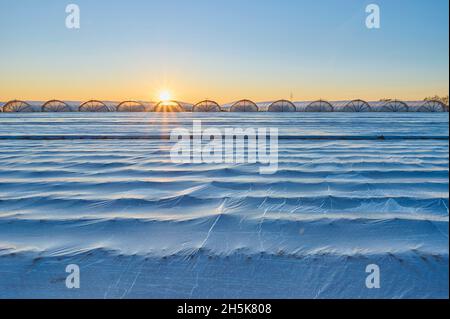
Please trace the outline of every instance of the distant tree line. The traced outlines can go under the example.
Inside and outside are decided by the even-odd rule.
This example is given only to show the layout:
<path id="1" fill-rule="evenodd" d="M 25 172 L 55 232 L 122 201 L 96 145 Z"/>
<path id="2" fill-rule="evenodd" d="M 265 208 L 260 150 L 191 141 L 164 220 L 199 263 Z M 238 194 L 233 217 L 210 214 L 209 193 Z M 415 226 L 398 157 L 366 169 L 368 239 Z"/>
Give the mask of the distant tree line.
<path id="1" fill-rule="evenodd" d="M 449 95 L 440 97 L 442 96 L 435 95 L 435 96 L 428 97 L 424 98 L 424 101 L 432 101 L 430 100 L 438 101 L 442 103 L 447 106 L 449 105 Z M 392 99 L 384 98 L 379 100 L 382 102 L 388 102 L 392 101 Z"/>
<path id="2" fill-rule="evenodd" d="M 436 95 L 431 97 L 427 97 L 423 100 L 425 101 L 429 101 L 432 100 L 439 101 L 445 105 L 448 106 L 449 104 L 449 95 L 440 97 L 441 96 Z"/>

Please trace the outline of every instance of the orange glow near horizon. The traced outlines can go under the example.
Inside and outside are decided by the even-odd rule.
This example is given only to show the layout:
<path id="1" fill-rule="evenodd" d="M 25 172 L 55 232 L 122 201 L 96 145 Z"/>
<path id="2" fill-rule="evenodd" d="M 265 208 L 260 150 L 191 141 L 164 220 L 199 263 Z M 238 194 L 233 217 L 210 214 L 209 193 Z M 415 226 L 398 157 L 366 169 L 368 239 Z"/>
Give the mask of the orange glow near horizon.
<path id="1" fill-rule="evenodd" d="M 64 78 L 60 78 L 58 83 L 50 79 L 37 83 L 32 76 L 13 80 L 0 79 L 0 102 L 5 102 L 16 99 L 27 101 L 46 101 L 56 99 L 66 101 L 85 101 L 93 99 L 104 101 L 121 101 L 130 100 L 154 102 L 175 100 L 194 104 L 205 99 L 212 99 L 220 104 L 229 103 L 242 99 L 249 99 L 255 102 L 269 101 L 283 99 L 298 101 L 307 101 L 321 99 L 332 101 L 360 99 L 368 101 L 375 101 L 386 98 L 404 100 L 422 100 L 426 97 L 437 95 L 442 96 L 448 95 L 448 87 L 445 82 L 437 84 L 433 83 L 419 87 L 411 86 L 406 83 L 396 86 L 388 87 L 378 83 L 362 84 L 348 84 L 336 82 L 331 84 L 300 83 L 287 87 L 281 83 L 271 83 L 270 79 L 265 83 L 241 83 L 237 81 L 233 84 L 228 83 L 225 79 L 216 79 L 220 83 L 214 84 L 191 80 L 180 81 L 178 76 L 174 76 L 168 86 L 157 83 L 166 81 L 153 81 L 146 79 L 136 79 L 134 83 L 108 82 L 101 85 L 87 80 L 80 83 L 74 81 L 67 84 Z M 173 92 L 177 92 L 176 97 Z"/>

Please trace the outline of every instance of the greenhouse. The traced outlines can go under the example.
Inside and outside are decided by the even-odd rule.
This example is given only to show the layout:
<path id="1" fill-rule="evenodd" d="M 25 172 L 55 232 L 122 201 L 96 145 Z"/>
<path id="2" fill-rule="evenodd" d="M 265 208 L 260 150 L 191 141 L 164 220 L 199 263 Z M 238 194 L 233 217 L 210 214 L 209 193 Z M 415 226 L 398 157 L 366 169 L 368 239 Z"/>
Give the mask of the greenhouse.
<path id="1" fill-rule="evenodd" d="M 323 100 L 319 100 L 317 101 L 311 102 L 306 108 L 305 112 L 333 112 L 334 108 L 333 107 L 329 102 Z"/>
<path id="2" fill-rule="evenodd" d="M 443 103 L 439 101 L 433 100 L 429 100 L 431 101 L 427 101 L 416 111 L 421 112 L 445 112 L 446 110 L 446 105 Z"/>
<path id="3" fill-rule="evenodd" d="M 231 105 L 230 112 L 258 112 L 259 108 L 258 107 L 253 101 L 248 100 L 244 100 L 246 99 L 235 102 L 232 106 Z"/>
<path id="4" fill-rule="evenodd" d="M 388 101 L 378 110 L 381 112 L 407 112 L 409 111 L 409 107 L 408 106 L 405 102 L 397 100 L 391 100 L 393 101 Z"/>
<path id="5" fill-rule="evenodd" d="M 145 112 L 146 110 L 145 105 L 140 102 L 134 101 L 124 101 L 117 105 L 116 110 L 118 112 Z"/>
<path id="6" fill-rule="evenodd" d="M 347 103 L 342 109 L 343 112 L 370 112 L 372 109 L 368 102 L 358 99 L 357 100 L 353 100 Z"/>
<path id="7" fill-rule="evenodd" d="M 279 100 L 270 104 L 267 110 L 269 112 L 294 112 L 296 111 L 296 107 L 291 101 L 285 100 Z"/>
<path id="8" fill-rule="evenodd" d="M 32 106 L 28 103 L 20 100 L 13 100 L 8 102 L 2 107 L 3 112 L 33 112 L 35 111 Z"/>
<path id="9" fill-rule="evenodd" d="M 69 105 L 66 103 L 62 101 L 58 100 L 51 100 L 46 102 L 42 105 L 41 110 L 43 112 L 70 112 L 72 111 Z"/>
<path id="10" fill-rule="evenodd" d="M 106 104 L 100 101 L 96 100 L 92 100 L 85 102 L 80 105 L 79 110 L 81 112 L 110 112 L 111 110 Z"/>
<path id="11" fill-rule="evenodd" d="M 220 112 L 224 111 L 229 112 L 347 112 L 351 113 L 366 112 L 448 112 L 448 105 L 438 100 L 422 100 L 410 101 L 392 100 L 366 101 L 361 99 L 332 101 L 319 100 L 315 101 L 291 101 L 282 99 L 273 101 L 260 102 L 256 103 L 248 99 L 240 100 L 236 102 L 220 105 L 213 100 L 204 100 L 194 105 L 193 104 L 171 100 L 170 101 L 150 102 L 127 100 L 122 102 L 118 101 L 110 101 L 90 100 L 86 102 L 72 101 L 66 101 L 54 99 L 47 101 L 27 101 L 16 99 L 8 102 L 3 102 L 4 106 L 0 107 L 0 112 L 73 112 L 77 111 L 84 112 L 147 112 L 151 111 L 158 112 Z"/>
<path id="12" fill-rule="evenodd" d="M 204 100 L 194 105 L 192 111 L 195 112 L 219 112 L 221 111 L 221 107 L 220 106 L 217 102 L 209 100 Z"/>

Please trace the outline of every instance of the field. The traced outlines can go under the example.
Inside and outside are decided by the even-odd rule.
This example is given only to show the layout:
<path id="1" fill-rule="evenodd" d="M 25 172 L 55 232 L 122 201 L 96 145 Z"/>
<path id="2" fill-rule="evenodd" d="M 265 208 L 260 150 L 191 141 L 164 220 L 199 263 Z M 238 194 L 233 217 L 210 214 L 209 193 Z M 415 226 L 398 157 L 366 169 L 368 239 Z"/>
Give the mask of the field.
<path id="1" fill-rule="evenodd" d="M 148 113 L 51 113 L 3 114 L 0 119 L 0 298 L 83 298 L 368 298 L 448 298 L 449 144 L 448 113 L 191 113 L 168 114 Z M 260 175 L 257 164 L 173 164 L 169 155 L 172 142 L 166 138 L 174 127 L 191 128 L 193 119 L 201 120 L 204 127 L 276 127 L 279 131 L 278 171 L 270 175 Z M 69 264 L 78 264 L 81 272 L 81 289 L 66 289 L 66 268 Z M 381 274 L 381 287 L 377 289 L 366 288 L 366 265 L 378 264 Z"/>

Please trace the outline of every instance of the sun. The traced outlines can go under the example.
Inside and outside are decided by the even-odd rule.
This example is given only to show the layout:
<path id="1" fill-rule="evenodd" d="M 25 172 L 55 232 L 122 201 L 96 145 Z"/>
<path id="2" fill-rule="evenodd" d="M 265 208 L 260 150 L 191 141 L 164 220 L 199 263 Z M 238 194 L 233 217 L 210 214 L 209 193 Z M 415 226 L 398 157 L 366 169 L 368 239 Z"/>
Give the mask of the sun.
<path id="1" fill-rule="evenodd" d="M 165 90 L 160 92 L 159 97 L 160 101 L 167 101 L 171 100 L 171 95 L 169 91 Z"/>

